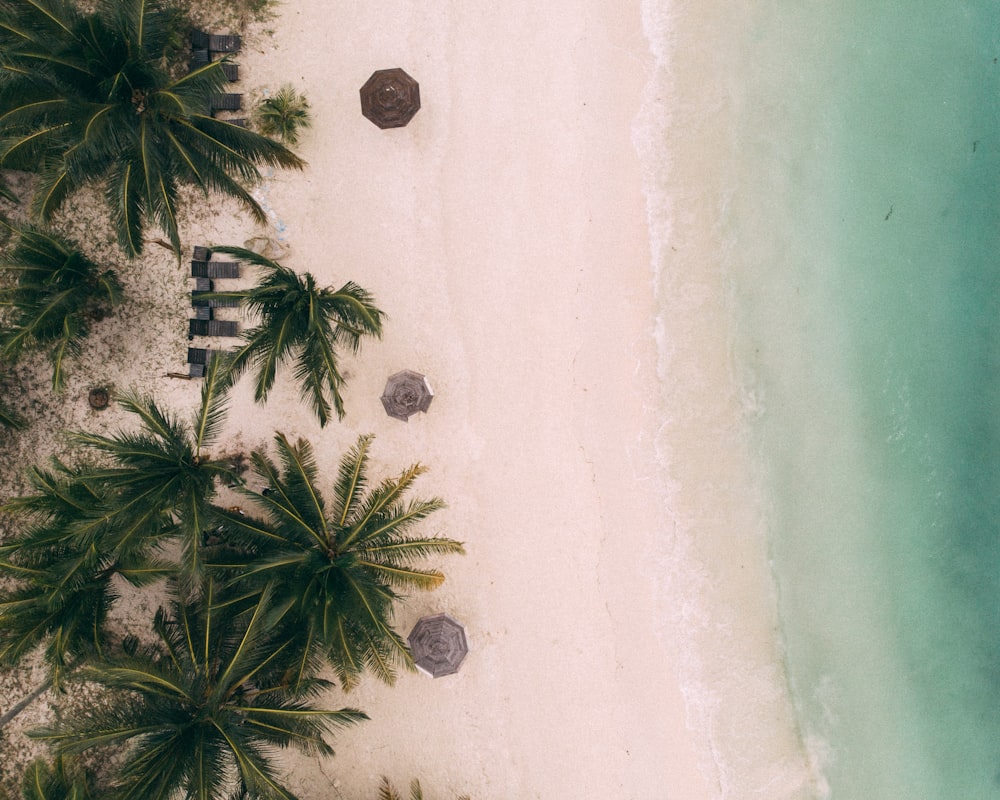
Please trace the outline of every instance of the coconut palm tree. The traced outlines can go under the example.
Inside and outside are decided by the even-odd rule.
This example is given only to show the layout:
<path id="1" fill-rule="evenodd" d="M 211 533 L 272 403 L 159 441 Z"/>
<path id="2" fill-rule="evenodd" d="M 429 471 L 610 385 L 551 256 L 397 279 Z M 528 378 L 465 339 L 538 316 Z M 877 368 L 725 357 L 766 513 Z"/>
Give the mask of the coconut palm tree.
<path id="1" fill-rule="evenodd" d="M 345 347 L 356 353 L 364 336 L 381 337 L 384 313 L 377 308 L 371 295 L 355 283 L 349 282 L 337 290 L 319 287 L 310 273 L 299 274 L 253 251 L 236 247 L 214 247 L 213 252 L 227 253 L 256 265 L 262 269 L 263 274 L 256 286 L 248 291 L 219 294 L 242 298 L 259 317 L 259 324 L 245 333 L 243 345 L 236 350 L 232 364 L 235 376 L 249 368 L 255 372 L 255 399 L 263 403 L 273 385 L 279 365 L 286 361 L 293 361 L 296 381 L 301 384 L 302 395 L 310 404 L 323 427 L 330 420 L 331 401 L 339 418 L 344 416 L 344 404 L 340 392 L 344 379 L 338 365 L 338 348 Z"/>
<path id="2" fill-rule="evenodd" d="M 96 748 L 129 744 L 128 758 L 110 793 L 118 800 L 168 800 L 179 796 L 209 800 L 237 797 L 268 800 L 294 800 L 294 795 L 281 785 L 271 758 L 276 748 L 292 745 L 309 753 L 332 754 L 324 735 L 367 718 L 355 709 L 325 710 L 315 707 L 314 697 L 330 683 L 312 676 L 291 687 L 274 668 L 287 644 L 275 642 L 271 634 L 288 608 L 272 605 L 266 592 L 245 612 L 219 601 L 211 580 L 197 602 L 176 602 L 158 612 L 153 626 L 159 642 L 146 646 L 131 638 L 103 663 L 82 669 L 80 677 L 106 688 L 108 697 L 71 713 L 55 725 L 30 732 L 31 737 L 54 745 L 58 754 L 77 754 Z"/>
<path id="3" fill-rule="evenodd" d="M 210 457 L 207 450 L 216 443 L 225 419 L 229 374 L 225 359 L 220 353 L 208 365 L 202 386 L 201 403 L 190 423 L 186 424 L 160 408 L 151 397 L 129 393 L 119 399 L 119 405 L 139 418 L 140 428 L 136 432 L 124 431 L 108 436 L 85 432 L 75 432 L 68 435 L 71 441 L 102 457 L 107 465 L 88 468 L 87 478 L 101 486 L 101 490 L 115 499 L 116 535 L 111 544 L 116 551 L 142 545 L 144 541 L 166 535 L 179 538 L 182 545 L 181 569 L 193 588 L 202 572 L 202 540 L 204 532 L 210 528 L 211 502 L 215 494 L 217 481 L 237 482 L 238 476 L 229 460 Z"/>
<path id="4" fill-rule="evenodd" d="M 22 800 L 89 800 L 93 797 L 94 783 L 93 776 L 90 771 L 75 764 L 73 760 L 57 756 L 51 763 L 43 759 L 37 759 L 29 765 L 22 780 L 21 793 Z"/>
<path id="5" fill-rule="evenodd" d="M 430 556 L 463 552 L 461 543 L 447 538 L 410 536 L 411 529 L 444 505 L 440 499 L 406 501 L 406 494 L 423 469 L 419 464 L 369 490 L 368 465 L 372 436 L 363 436 L 342 460 L 329 504 L 324 499 L 318 484 L 318 472 L 310 443 L 301 440 L 293 445 L 280 433 L 274 438 L 280 466 L 260 451 L 252 454 L 255 473 L 267 484 L 267 491 L 241 490 L 259 513 L 244 515 L 217 508 L 223 539 L 246 554 L 231 563 L 209 557 L 209 564 L 235 575 L 232 583 L 242 591 L 269 586 L 277 602 L 291 604 L 288 630 L 303 661 L 296 672 L 306 674 L 305 660 L 317 651 L 329 660 L 343 688 L 352 688 L 365 670 L 392 684 L 398 667 L 415 668 L 406 643 L 392 627 L 395 604 L 402 598 L 397 589 L 432 589 L 444 581 L 442 572 L 413 566 Z"/>
<path id="6" fill-rule="evenodd" d="M 297 144 L 299 129 L 310 127 L 311 123 L 310 106 L 305 96 L 300 94 L 290 85 L 284 85 L 274 94 L 261 101 L 256 113 L 258 125 L 265 134 L 277 137 L 282 141 L 293 145 Z"/>
<path id="7" fill-rule="evenodd" d="M 379 788 L 378 800 L 403 800 L 402 796 L 387 778 L 383 776 Z M 412 779 L 410 786 L 410 800 L 423 800 L 423 793 L 418 779 Z M 460 800 L 471 800 L 466 794 L 457 799 Z"/>
<path id="8" fill-rule="evenodd" d="M 304 162 L 281 144 L 237 125 L 211 117 L 210 97 L 221 91 L 226 76 L 217 61 L 187 72 L 181 44 L 189 27 L 177 11 L 158 0 L 96 0 L 93 12 L 83 12 L 69 0 L 0 0 L 0 168 L 22 169 L 39 175 L 31 208 L 37 219 L 48 220 L 73 192 L 86 185 L 102 184 L 114 228 L 124 251 L 132 257 L 142 252 L 144 230 L 149 223 L 162 229 L 178 254 L 181 248 L 177 220 L 180 187 L 188 185 L 234 197 L 261 222 L 266 213 L 246 188 L 260 179 L 259 166 L 303 168 Z"/>
<path id="9" fill-rule="evenodd" d="M 64 387 L 66 358 L 78 353 L 92 322 L 102 319 L 122 299 L 121 285 L 114 270 L 103 269 L 84 255 L 75 243 L 52 232 L 30 226 L 16 228 L 18 236 L 15 246 L 0 259 L 0 272 L 14 278 L 11 284 L 0 289 L 0 308 L 7 308 L 6 318 L 0 332 L 0 355 L 13 362 L 26 350 L 48 349 L 53 368 L 52 385 L 57 392 Z"/>
<path id="10" fill-rule="evenodd" d="M 170 573 L 172 566 L 157 555 L 157 539 L 149 536 L 138 541 L 126 528 L 136 525 L 135 515 L 118 514 L 117 499 L 98 482 L 91 480 L 84 471 L 55 461 L 50 469 L 33 468 L 28 475 L 35 493 L 8 501 L 1 509 L 13 523 L 16 532 L 0 548 L 0 576 L 7 578 L 0 594 L 0 664 L 15 665 L 42 644 L 51 684 L 59 689 L 66 673 L 82 661 L 100 654 L 108 638 L 107 615 L 118 596 L 115 575 L 136 586 L 144 586 Z M 160 531 L 169 531 L 161 513 Z"/>

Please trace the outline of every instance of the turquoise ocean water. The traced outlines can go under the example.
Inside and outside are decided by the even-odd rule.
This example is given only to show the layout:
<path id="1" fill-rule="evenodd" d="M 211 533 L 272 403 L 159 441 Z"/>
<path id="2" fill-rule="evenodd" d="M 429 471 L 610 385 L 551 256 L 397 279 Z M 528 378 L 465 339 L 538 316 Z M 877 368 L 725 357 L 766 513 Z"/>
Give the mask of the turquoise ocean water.
<path id="1" fill-rule="evenodd" d="M 733 289 L 738 373 L 761 404 L 751 432 L 767 502 L 769 535 L 790 679 L 803 735 L 818 750 L 833 800 L 916 800 L 1000 798 L 1000 159 L 1000 4 L 995 0 L 763 0 L 731 36 L 740 96 L 734 119 L 738 157 L 722 227 L 725 274 Z"/>

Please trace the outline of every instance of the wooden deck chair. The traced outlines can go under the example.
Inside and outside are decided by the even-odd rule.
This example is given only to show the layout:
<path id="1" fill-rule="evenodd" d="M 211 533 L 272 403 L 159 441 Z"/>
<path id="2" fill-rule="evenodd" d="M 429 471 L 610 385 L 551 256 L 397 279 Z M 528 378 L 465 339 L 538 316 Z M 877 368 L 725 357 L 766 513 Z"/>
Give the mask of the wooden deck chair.
<path id="1" fill-rule="evenodd" d="M 204 365 L 208 364 L 212 356 L 212 351 L 206 348 L 201 348 L 189 347 L 187 353 L 187 360 L 189 364 L 197 364 Z"/>
<path id="2" fill-rule="evenodd" d="M 240 262 L 236 261 L 208 261 L 206 264 L 207 276 L 211 279 L 240 278 Z"/>
<path id="3" fill-rule="evenodd" d="M 207 298 L 203 296 L 209 292 L 196 291 L 192 291 L 192 297 L 191 301 L 194 308 L 201 308 L 205 307 L 212 308 L 217 308 L 238 307 L 241 303 L 241 298 Z"/>
<path id="4" fill-rule="evenodd" d="M 189 71 L 193 71 L 208 64 L 210 60 L 208 49 L 193 49 L 189 64 Z"/>
<path id="5" fill-rule="evenodd" d="M 208 50 L 214 53 L 230 53 L 239 51 L 241 46 L 241 38 L 237 35 L 209 35 L 207 44 Z"/>
<path id="6" fill-rule="evenodd" d="M 235 82 L 239 80 L 239 65 L 232 62 L 222 62 L 222 69 L 228 81 Z"/>
<path id="7" fill-rule="evenodd" d="M 213 114 L 217 111 L 240 111 L 242 102 L 242 93 L 221 93 L 219 94 L 213 94 L 210 99 L 210 107 Z"/>
<path id="8" fill-rule="evenodd" d="M 238 323 L 234 321 L 224 320 L 207 320 L 189 319 L 189 334 L 192 336 L 204 336 L 235 337 L 239 335 L 238 327 Z"/>

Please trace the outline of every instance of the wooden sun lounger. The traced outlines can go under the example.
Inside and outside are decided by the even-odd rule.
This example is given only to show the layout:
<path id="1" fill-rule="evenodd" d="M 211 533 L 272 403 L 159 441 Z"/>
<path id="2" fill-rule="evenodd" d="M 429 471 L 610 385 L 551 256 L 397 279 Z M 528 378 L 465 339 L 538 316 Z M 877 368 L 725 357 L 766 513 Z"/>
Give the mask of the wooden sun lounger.
<path id="1" fill-rule="evenodd" d="M 231 82 L 239 81 L 239 65 L 232 62 L 222 62 L 222 68 L 226 78 Z"/>
<path id="2" fill-rule="evenodd" d="M 189 64 L 189 71 L 193 71 L 208 64 L 210 60 L 208 49 L 193 49 Z"/>
<path id="3" fill-rule="evenodd" d="M 192 49 L 209 49 L 210 37 L 209 33 L 197 29 L 192 30 L 190 38 Z"/>
<path id="4" fill-rule="evenodd" d="M 240 274 L 240 262 L 233 261 L 191 260 L 191 276 L 197 278 L 207 278 L 211 279 L 222 278 L 239 278 Z"/>
<path id="5" fill-rule="evenodd" d="M 192 259 L 199 261 L 209 261 L 211 254 L 210 248 L 203 246 L 193 246 Z"/>
<path id="6" fill-rule="evenodd" d="M 188 347 L 187 360 L 189 364 L 197 364 L 204 365 L 208 364 L 214 354 L 212 350 L 205 348 L 200 348 Z"/>
<path id="7" fill-rule="evenodd" d="M 189 319 L 189 334 L 192 336 L 208 336 L 231 337 L 239 336 L 238 323 L 234 321 L 222 320 L 209 320 Z"/>
<path id="8" fill-rule="evenodd" d="M 195 319 L 202 320 L 212 320 L 214 317 L 213 309 L 207 306 L 203 306 L 195 308 L 194 307 Z"/>
<path id="9" fill-rule="evenodd" d="M 209 35 L 208 40 L 208 50 L 214 53 L 230 53 L 239 51 L 241 44 L 241 38 L 237 35 Z"/>
<path id="10" fill-rule="evenodd" d="M 192 307 L 197 308 L 205 307 L 212 308 L 239 307 L 242 298 L 206 298 L 202 296 L 210 292 L 192 291 Z"/>
<path id="11" fill-rule="evenodd" d="M 217 111 L 239 111 L 241 108 L 242 98 L 242 94 L 238 93 L 223 93 L 212 95 L 210 101 L 210 107 L 213 114 Z"/>

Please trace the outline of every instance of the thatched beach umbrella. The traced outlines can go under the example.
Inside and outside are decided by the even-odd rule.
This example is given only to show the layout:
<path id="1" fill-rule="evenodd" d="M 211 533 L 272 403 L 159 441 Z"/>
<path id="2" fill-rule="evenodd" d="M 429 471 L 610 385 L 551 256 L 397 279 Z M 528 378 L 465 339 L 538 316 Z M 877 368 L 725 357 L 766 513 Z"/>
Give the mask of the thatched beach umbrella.
<path id="1" fill-rule="evenodd" d="M 414 371 L 404 370 L 391 375 L 388 379 L 381 400 L 388 415 L 407 422 L 409 416 L 418 411 L 427 411 L 433 398 L 433 392 L 425 376 Z"/>
<path id="2" fill-rule="evenodd" d="M 457 672 L 468 651 L 468 646 L 464 627 L 449 615 L 441 613 L 421 618 L 415 625 L 408 638 L 413 657 L 417 666 L 435 678 Z"/>
<path id="3" fill-rule="evenodd" d="M 382 129 L 406 126 L 420 108 L 419 84 L 403 70 L 398 68 L 375 71 L 360 90 L 362 112 L 364 116 Z"/>

